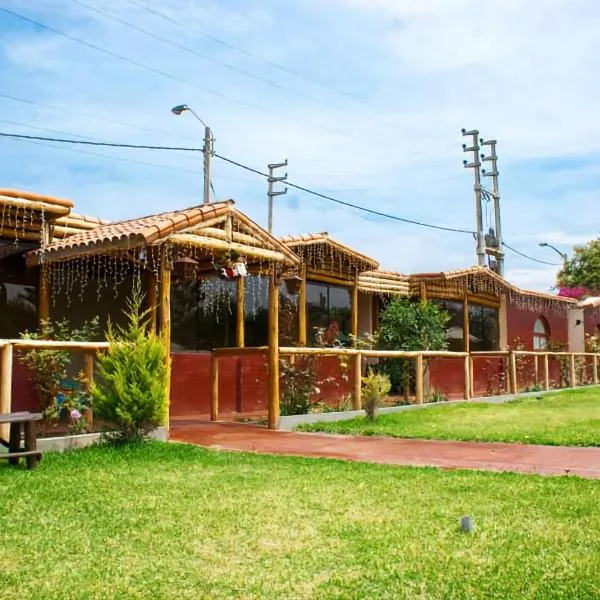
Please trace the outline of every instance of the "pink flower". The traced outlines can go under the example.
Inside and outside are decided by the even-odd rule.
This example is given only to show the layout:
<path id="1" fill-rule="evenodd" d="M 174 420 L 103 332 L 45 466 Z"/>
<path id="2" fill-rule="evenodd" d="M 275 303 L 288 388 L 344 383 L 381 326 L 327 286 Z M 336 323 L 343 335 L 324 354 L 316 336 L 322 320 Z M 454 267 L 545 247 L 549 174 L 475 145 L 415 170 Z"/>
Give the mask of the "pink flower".
<path id="1" fill-rule="evenodd" d="M 73 409 L 72 411 L 71 409 L 70 415 L 73 420 L 77 420 L 81 418 L 82 416 L 79 410 L 77 409 Z"/>

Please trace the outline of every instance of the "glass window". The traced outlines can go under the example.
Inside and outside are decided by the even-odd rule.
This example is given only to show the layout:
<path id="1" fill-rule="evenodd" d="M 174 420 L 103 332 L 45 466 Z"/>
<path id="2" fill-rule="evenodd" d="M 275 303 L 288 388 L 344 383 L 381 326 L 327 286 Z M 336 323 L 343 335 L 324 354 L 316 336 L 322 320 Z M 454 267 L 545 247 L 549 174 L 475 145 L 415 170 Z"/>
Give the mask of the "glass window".
<path id="1" fill-rule="evenodd" d="M 499 328 L 498 309 L 469 303 L 468 307 L 469 313 L 469 326 L 470 350 L 474 352 L 479 351 L 493 351 L 499 349 Z"/>
<path id="2" fill-rule="evenodd" d="M 245 287 L 245 345 L 249 347 L 266 346 L 268 342 L 268 295 L 269 281 L 268 277 L 262 277 L 255 275 L 250 275 L 246 278 Z"/>
<path id="3" fill-rule="evenodd" d="M 315 343 L 315 328 L 323 328 L 329 332 L 325 335 L 332 341 L 340 335 L 346 335 L 350 334 L 351 318 L 351 290 L 347 287 L 317 282 L 308 281 L 306 289 L 307 315 L 307 339 L 311 345 Z"/>
<path id="4" fill-rule="evenodd" d="M 542 350 L 547 349 L 548 345 L 548 340 L 550 333 L 549 325 L 544 317 L 539 317 L 536 321 L 534 325 L 533 340 L 533 350 Z"/>
<path id="5" fill-rule="evenodd" d="M 25 331 L 35 331 L 37 327 L 37 271 L 27 269 L 22 256 L 13 256 L 0 260 L 0 338 L 19 338 L 21 333 Z"/>
<path id="6" fill-rule="evenodd" d="M 446 336 L 449 351 L 462 352 L 465 350 L 464 337 L 464 303 L 461 301 L 443 301 L 432 301 L 449 314 L 450 319 L 447 325 Z"/>

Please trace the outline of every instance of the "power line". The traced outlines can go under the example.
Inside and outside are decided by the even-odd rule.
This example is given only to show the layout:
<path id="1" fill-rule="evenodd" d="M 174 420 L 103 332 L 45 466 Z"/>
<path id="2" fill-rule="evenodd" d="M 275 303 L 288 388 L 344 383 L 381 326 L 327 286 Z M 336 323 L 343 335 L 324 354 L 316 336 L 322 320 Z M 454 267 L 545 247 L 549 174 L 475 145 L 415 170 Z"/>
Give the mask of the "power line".
<path id="1" fill-rule="evenodd" d="M 537 259 L 524 253 L 523 253 L 507 244 L 506 242 L 502 242 L 502 245 L 516 254 L 524 258 L 540 264 L 558 267 L 562 265 Z"/>
<path id="2" fill-rule="evenodd" d="M 474 231 L 437 225 L 393 215 L 341 200 L 332 196 L 326 195 L 303 186 L 287 181 L 287 185 L 305 193 L 357 210 L 370 214 L 397 221 L 432 229 L 473 235 Z M 61 143 L 96 146 L 167 151 L 185 151 L 202 152 L 201 148 L 141 145 L 118 143 L 100 142 L 81 140 L 71 140 L 64 138 L 25 135 L 0 132 L 0 137 Z M 214 152 L 214 157 L 252 173 L 268 178 L 268 174 Z"/>
<path id="3" fill-rule="evenodd" d="M 135 31 L 140 32 L 162 42 L 206 60 L 212 62 L 230 70 L 271 86 L 291 93 L 315 102 L 321 102 L 317 98 L 299 91 L 280 84 L 272 80 L 257 75 L 226 62 L 169 39 L 161 36 L 118 17 L 102 9 L 90 5 L 80 0 L 71 0 L 71 2 L 84 7 L 93 12 L 101 15 Z"/>
<path id="4" fill-rule="evenodd" d="M 137 61 L 62 31 L 35 20 L 29 18 L 6 8 L 0 7 L 0 11 L 15 17 L 23 21 L 51 32 L 77 43 L 106 55 L 137 67 L 147 71 L 200 90 L 204 92 L 256 110 L 270 114 L 289 121 L 305 124 L 305 122 L 294 118 L 228 95 L 221 92 L 204 87 L 156 68 Z M 324 130 L 337 135 L 346 135 L 339 132 L 330 130 L 324 127 L 317 125 L 316 126 Z"/>
<path id="5" fill-rule="evenodd" d="M 140 8 L 163 19 L 195 33 L 204 37 L 212 41 L 270 66 L 314 84 L 321 86 L 334 92 L 360 100 L 364 100 L 364 98 L 356 94 L 335 88 L 323 82 L 305 75 L 300 72 L 251 52 L 206 32 L 196 27 L 193 27 L 186 23 L 173 18 L 163 13 L 149 7 L 135 0 L 126 0 L 127 2 Z"/>

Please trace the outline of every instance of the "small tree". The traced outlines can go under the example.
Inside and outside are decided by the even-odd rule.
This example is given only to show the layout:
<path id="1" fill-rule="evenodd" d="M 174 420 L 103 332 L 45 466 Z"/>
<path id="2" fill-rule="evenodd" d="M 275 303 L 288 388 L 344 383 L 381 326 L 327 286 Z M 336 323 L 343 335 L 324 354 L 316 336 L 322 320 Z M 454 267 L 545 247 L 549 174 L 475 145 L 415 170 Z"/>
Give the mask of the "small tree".
<path id="1" fill-rule="evenodd" d="M 362 401 L 367 420 L 373 420 L 381 403 L 382 399 L 388 395 L 391 389 L 391 383 L 388 375 L 376 373 L 369 369 L 367 376 L 362 378 L 363 389 L 362 390 Z"/>
<path id="2" fill-rule="evenodd" d="M 443 350 L 447 348 L 446 333 L 446 326 L 450 318 L 448 314 L 436 305 L 431 303 L 410 301 L 402 298 L 393 298 L 384 310 L 380 319 L 379 342 L 381 347 L 385 349 L 410 351 L 429 350 Z M 405 396 L 408 392 L 410 377 L 413 366 L 400 362 L 396 359 L 388 359 L 382 362 L 385 370 L 389 375 L 393 385 L 397 388 L 404 385 Z"/>
<path id="3" fill-rule="evenodd" d="M 116 426 L 117 430 L 113 437 L 115 442 L 131 442 L 143 440 L 151 430 L 164 424 L 167 414 L 168 361 L 161 336 L 147 332 L 147 319 L 148 311 L 142 311 L 143 296 L 139 284 L 128 301 L 126 311 L 127 325 L 114 327 L 109 321 L 107 337 L 110 344 L 108 351 L 98 356 L 99 374 L 98 382 L 91 388 L 95 410 L 100 418 Z"/>
<path id="4" fill-rule="evenodd" d="M 566 260 L 562 269 L 558 275 L 558 281 L 561 286 L 574 288 L 575 287 L 582 287 L 588 290 L 600 290 L 600 237 L 582 246 L 575 246 L 572 258 Z"/>

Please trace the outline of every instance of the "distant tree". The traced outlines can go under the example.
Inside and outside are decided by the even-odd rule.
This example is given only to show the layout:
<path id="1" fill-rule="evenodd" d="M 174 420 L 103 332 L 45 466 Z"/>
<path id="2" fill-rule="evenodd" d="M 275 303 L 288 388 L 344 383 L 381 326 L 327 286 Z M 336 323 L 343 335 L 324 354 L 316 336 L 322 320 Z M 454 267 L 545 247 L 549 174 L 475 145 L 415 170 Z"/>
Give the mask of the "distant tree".
<path id="1" fill-rule="evenodd" d="M 600 237 L 582 246 L 576 246 L 572 257 L 566 261 L 562 269 L 558 275 L 558 282 L 560 286 L 570 288 L 583 287 L 590 291 L 600 291 Z"/>

